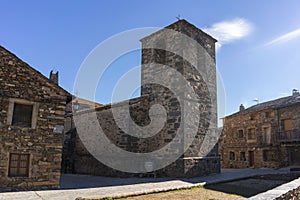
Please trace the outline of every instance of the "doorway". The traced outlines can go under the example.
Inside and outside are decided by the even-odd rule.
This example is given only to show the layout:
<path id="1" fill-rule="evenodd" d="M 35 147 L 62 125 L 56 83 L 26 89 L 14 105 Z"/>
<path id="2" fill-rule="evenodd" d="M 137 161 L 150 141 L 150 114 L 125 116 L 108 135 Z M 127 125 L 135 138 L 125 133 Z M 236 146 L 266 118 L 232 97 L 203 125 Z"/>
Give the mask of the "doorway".
<path id="1" fill-rule="evenodd" d="M 298 147 L 290 147 L 289 149 L 288 147 L 289 157 L 289 165 L 300 165 L 300 148 Z"/>
<path id="2" fill-rule="evenodd" d="M 248 152 L 249 156 L 249 167 L 253 167 L 254 165 L 254 152 L 252 151 L 250 151 Z"/>

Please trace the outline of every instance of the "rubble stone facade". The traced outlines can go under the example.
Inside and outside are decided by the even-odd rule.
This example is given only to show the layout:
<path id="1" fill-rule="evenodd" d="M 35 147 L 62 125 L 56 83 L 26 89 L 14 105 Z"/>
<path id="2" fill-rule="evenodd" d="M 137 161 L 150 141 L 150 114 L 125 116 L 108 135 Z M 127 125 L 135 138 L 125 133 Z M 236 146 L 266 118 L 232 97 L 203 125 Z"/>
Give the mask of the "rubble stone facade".
<path id="1" fill-rule="evenodd" d="M 182 34 L 193 39 L 194 43 L 187 42 L 183 43 L 176 39 L 176 34 L 167 34 L 168 31 L 164 30 L 159 31 L 141 40 L 142 44 L 142 82 L 141 97 L 114 104 L 112 106 L 119 107 L 126 106 L 129 101 L 130 116 L 137 125 L 144 126 L 150 123 L 149 111 L 151 107 L 156 104 L 162 105 L 166 109 L 167 117 L 165 125 L 156 135 L 146 138 L 135 137 L 126 133 L 118 127 L 112 114 L 111 105 L 107 105 L 96 108 L 95 111 L 82 111 L 75 114 L 83 124 L 80 131 L 93 132 L 98 131 L 83 122 L 87 121 L 92 122 L 91 112 L 96 113 L 98 120 L 91 123 L 99 123 L 107 138 L 115 145 L 119 148 L 130 152 L 139 153 L 145 153 L 152 152 L 165 146 L 172 141 L 173 143 L 168 150 L 169 153 L 175 153 L 183 149 L 185 140 L 190 140 L 188 131 L 183 133 L 184 137 L 174 140 L 178 131 L 182 131 L 182 126 L 192 127 L 197 124 L 195 137 L 193 136 L 191 145 L 187 147 L 185 153 L 173 163 L 162 169 L 146 174 L 138 174 L 121 172 L 108 167 L 95 159 L 86 149 L 76 131 L 75 127 L 65 134 L 70 138 L 65 141 L 64 156 L 64 171 L 68 173 L 79 173 L 112 176 L 154 176 L 177 177 L 189 177 L 200 176 L 221 171 L 218 154 L 218 146 L 214 145 L 210 148 L 208 143 L 213 143 L 215 141 L 205 141 L 205 136 L 210 135 L 215 139 L 217 131 L 216 81 L 215 52 L 215 44 L 216 40 L 184 20 L 180 20 L 166 28 Z M 158 84 L 149 84 L 153 78 L 164 79 L 168 82 L 171 83 L 176 81 L 173 76 L 160 76 L 165 72 L 160 65 L 165 65 L 177 71 L 188 82 L 188 86 L 182 85 L 176 85 L 181 92 L 178 96 L 171 90 Z M 183 123 L 185 117 L 184 112 L 192 113 L 200 112 L 200 119 L 198 124 L 193 121 Z M 191 87 L 198 97 L 194 100 L 187 92 L 186 87 Z M 180 104 L 179 100 L 184 100 L 184 106 Z M 210 152 L 205 152 L 204 147 L 208 148 Z M 200 50 L 196 47 L 198 44 L 202 47 Z M 154 68 L 149 67 L 150 64 L 154 65 Z M 196 106 L 192 102 L 199 102 Z M 183 59 L 184 55 L 189 59 Z M 163 117 L 161 116 L 154 116 L 157 118 Z M 127 162 L 132 162 L 129 158 Z M 119 116 L 123 117 L 122 112 Z M 189 61 L 193 61 L 194 65 Z M 165 157 L 161 159 L 169 159 Z"/>
<path id="2" fill-rule="evenodd" d="M 251 167 L 256 168 L 261 168 L 265 167 L 270 168 L 277 168 L 292 165 L 300 165 L 300 94 L 295 90 L 292 96 L 282 98 L 256 105 L 245 110 L 242 105 L 240 111 L 232 115 L 226 117 L 224 121 L 222 141 L 221 139 L 219 152 L 221 156 L 222 163 L 222 167 L 227 168 L 247 168 Z"/>
<path id="3" fill-rule="evenodd" d="M 64 122 L 65 109 L 68 93 L 65 91 L 7 50 L 0 46 L 0 188 L 55 188 L 59 187 L 61 164 L 62 143 Z"/>

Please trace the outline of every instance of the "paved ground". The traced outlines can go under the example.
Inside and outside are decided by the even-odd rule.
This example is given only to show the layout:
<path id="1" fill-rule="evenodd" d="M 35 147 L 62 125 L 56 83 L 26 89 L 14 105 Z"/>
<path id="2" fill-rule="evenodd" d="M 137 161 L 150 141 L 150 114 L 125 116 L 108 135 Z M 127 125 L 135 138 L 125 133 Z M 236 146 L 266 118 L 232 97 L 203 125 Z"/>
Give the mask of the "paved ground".
<path id="1" fill-rule="evenodd" d="M 267 191 L 296 179 L 299 178 L 300 173 L 291 173 L 287 174 L 282 174 L 262 175 L 254 176 L 250 178 L 243 179 L 226 182 L 215 184 L 208 185 L 204 186 L 206 189 L 210 189 L 210 190 L 223 192 L 229 194 L 235 194 L 244 197 L 248 198 Z"/>
<path id="2" fill-rule="evenodd" d="M 260 169 L 256 170 L 250 169 L 243 169 L 241 170 L 224 170 L 219 174 L 213 174 L 208 176 L 188 179 L 151 178 L 112 178 L 95 176 L 75 175 L 63 175 L 61 179 L 61 189 L 57 190 L 38 191 L 20 192 L 14 192 L 0 193 L 0 200 L 24 199 L 29 200 L 51 199 L 60 200 L 76 199 L 78 197 L 91 198 L 95 197 L 99 198 L 106 197 L 116 197 L 134 194 L 143 194 L 160 191 L 165 191 L 174 189 L 187 188 L 195 186 L 204 185 L 207 183 L 215 183 L 232 180 L 249 177 L 254 175 L 271 174 L 280 174 L 289 172 L 289 169 L 282 169 L 278 170 L 268 169 Z M 284 189 L 293 189 L 290 184 Z M 294 182 L 299 186 L 300 182 Z"/>
<path id="3" fill-rule="evenodd" d="M 281 196 L 283 194 L 287 193 L 287 192 L 300 186 L 300 178 L 299 178 L 290 182 L 279 186 L 271 190 L 267 191 L 263 193 L 258 194 L 248 199 L 253 200 L 272 200 L 276 198 L 277 197 Z"/>

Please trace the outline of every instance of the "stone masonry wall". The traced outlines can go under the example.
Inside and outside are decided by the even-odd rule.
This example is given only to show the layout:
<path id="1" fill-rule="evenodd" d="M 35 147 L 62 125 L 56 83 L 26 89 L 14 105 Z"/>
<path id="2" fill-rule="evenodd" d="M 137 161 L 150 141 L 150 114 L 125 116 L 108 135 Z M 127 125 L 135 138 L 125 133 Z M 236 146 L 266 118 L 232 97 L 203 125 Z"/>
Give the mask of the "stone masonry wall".
<path id="1" fill-rule="evenodd" d="M 2 47 L 0 47 L 0 188 L 28 188 L 59 187 L 61 163 L 62 139 L 62 134 L 61 130 L 63 130 L 65 109 L 67 94 L 65 91 L 49 81 L 48 79 Z M 8 177 L 9 165 L 9 157 L 10 153 L 26 154 L 30 154 L 29 173 L 28 177 Z M 32 127 L 20 127 L 11 125 L 10 118 L 12 115 L 14 102 L 33 105 Z"/>
<path id="2" fill-rule="evenodd" d="M 296 200 L 300 199 L 300 187 L 293 189 L 284 194 L 279 197 L 278 197 L 273 200 Z"/>
<path id="3" fill-rule="evenodd" d="M 167 27 L 165 27 L 181 34 L 175 33 L 171 31 L 162 30 L 151 35 L 141 40 L 142 42 L 142 95 L 159 96 L 163 100 L 157 103 L 169 104 L 169 90 L 158 84 L 146 84 L 150 81 L 159 77 L 169 83 L 173 84 L 179 93 L 170 99 L 183 100 L 184 104 L 180 105 L 172 106 L 173 109 L 177 109 L 177 115 L 181 116 L 181 121 L 178 121 L 177 126 L 182 128 L 186 127 L 198 130 L 196 136 L 191 136 L 189 131 L 185 131 L 181 143 L 183 149 L 185 144 L 192 140 L 191 145 L 186 149 L 182 158 L 184 174 L 191 176 L 200 176 L 212 172 L 218 172 L 220 165 L 218 155 L 218 145 L 214 145 L 218 142 L 217 125 L 216 85 L 215 47 L 216 40 L 182 19 L 177 22 Z M 178 84 L 176 79 L 171 75 L 163 76 L 165 68 L 161 68 L 161 64 L 175 70 L 185 79 L 187 84 Z M 187 118 L 186 113 L 193 115 L 192 119 L 196 119 L 196 113 L 200 113 L 199 127 L 195 127 L 196 122 L 192 120 L 184 120 Z M 192 97 L 188 89 L 192 89 L 197 97 Z M 206 165 L 206 170 L 200 167 Z M 193 171 L 197 173 L 189 173 Z"/>
<path id="4" fill-rule="evenodd" d="M 166 122 L 161 130 L 152 137 L 144 138 L 133 137 L 123 132 L 116 124 L 111 112 L 111 105 L 104 106 L 96 109 L 98 121 L 92 122 L 92 112 L 81 112 L 75 115 L 74 118 L 78 117 L 83 127 L 76 131 L 97 132 L 96 127 L 88 126 L 85 121 L 93 123 L 100 123 L 101 127 L 110 141 L 119 148 L 130 152 L 139 153 L 146 153 L 155 151 L 164 147 L 172 141 L 172 145 L 167 149 L 168 155 L 175 155 L 179 152 L 184 152 L 182 156 L 170 165 L 153 173 L 157 176 L 184 177 L 200 176 L 221 171 L 218 154 L 217 133 L 216 77 L 215 56 L 215 40 L 184 20 L 180 20 L 165 28 L 174 30 L 176 31 L 170 34 L 166 30 L 162 30 L 142 39 L 142 97 L 130 100 L 130 114 L 135 123 L 140 126 L 144 126 L 150 124 L 149 111 L 152 106 L 158 104 L 165 108 L 167 115 Z M 74 171 L 77 173 L 88 173 L 102 175 L 113 175 L 116 171 L 107 168 L 100 164 L 94 164 L 93 158 L 88 156 L 87 152 L 80 143 L 78 138 L 76 138 L 76 154 L 74 158 Z M 186 80 L 187 84 L 176 84 L 177 79 L 160 65 L 164 65 L 176 71 Z M 178 41 L 178 33 L 185 35 L 185 39 Z M 127 101 L 113 105 L 115 106 L 124 107 Z M 187 91 L 190 89 L 195 93 L 196 97 L 192 97 Z M 182 137 L 174 139 L 178 132 L 183 133 Z M 156 83 L 160 80 L 165 80 L 165 85 Z M 195 136 L 191 135 L 189 130 L 196 130 Z M 192 42 L 185 42 L 186 37 L 192 39 Z M 200 120 L 194 117 L 198 112 L 200 115 Z M 125 114 L 119 113 L 119 118 L 124 118 Z M 77 165 L 76 162 L 85 163 L 84 166 Z M 178 93 L 170 88 L 167 86 L 173 86 Z M 155 115 L 154 118 L 160 118 L 160 115 Z M 88 140 L 88 138 L 80 138 L 80 140 Z M 123 119 L 124 123 L 130 119 Z M 186 120 L 190 116 L 192 120 Z M 168 159 L 166 156 L 160 159 Z M 184 102 L 180 106 L 180 101 Z M 118 176 L 123 173 L 117 173 Z M 186 145 L 190 141 L 190 145 Z"/>
<path id="5" fill-rule="evenodd" d="M 265 146 L 262 142 L 262 127 L 266 125 L 271 127 L 272 136 L 271 143 L 275 141 L 274 133 L 278 132 L 277 131 L 278 125 L 277 114 L 275 110 L 269 109 L 270 110 L 265 110 L 255 113 L 249 113 L 231 116 L 225 118 L 225 122 L 223 128 L 223 140 L 220 145 L 220 152 L 222 160 L 222 167 L 227 168 L 243 168 L 252 167 L 249 161 L 249 151 L 254 151 L 254 160 L 253 167 L 257 168 L 262 167 L 279 167 L 280 163 L 278 161 L 274 162 L 264 162 L 262 158 L 263 157 L 262 149 L 274 149 L 274 147 L 269 146 Z M 247 135 L 250 128 L 252 128 L 255 130 L 253 139 L 249 139 Z M 241 160 L 240 156 L 241 152 L 245 152 L 246 160 Z M 274 114 L 266 119 L 265 115 L 266 112 L 273 112 Z M 230 160 L 230 152 L 234 152 L 235 156 L 235 160 Z M 243 137 L 238 137 L 238 131 L 243 129 Z M 280 152 L 275 148 L 278 156 Z"/>
<path id="6" fill-rule="evenodd" d="M 213 172 L 218 172 L 220 167 L 219 163 L 214 159 L 200 159 L 196 157 L 190 159 L 180 158 L 175 162 L 168 166 L 162 169 L 149 174 L 135 174 L 122 172 L 111 168 L 103 164 L 91 155 L 80 139 L 80 135 L 76 131 L 76 129 L 72 129 L 68 134 L 72 134 L 71 138 L 72 138 L 71 142 L 69 141 L 68 153 L 65 154 L 68 161 L 63 168 L 69 168 L 64 172 L 71 173 L 86 174 L 108 176 L 126 177 L 141 176 L 180 177 L 190 177 L 208 174 Z M 96 131 L 95 127 L 91 127 L 91 124 L 95 124 L 89 118 L 93 112 L 96 112 L 97 120 L 95 123 L 99 123 L 107 138 L 116 146 L 127 151 L 138 153 L 145 153 L 153 151 L 162 147 L 173 139 L 172 134 L 177 132 L 178 126 L 180 116 L 172 114 L 168 115 L 167 118 L 168 124 L 157 134 L 155 136 L 143 139 L 134 137 L 123 132 L 116 124 L 111 111 L 111 105 L 107 105 L 102 107 L 96 108 L 96 111 L 92 110 L 79 112 L 77 115 L 83 122 L 87 120 L 90 122 L 80 124 L 81 130 Z M 149 122 L 148 114 L 150 101 L 149 96 L 143 96 L 138 98 L 130 100 L 130 112 L 131 116 L 137 124 L 144 125 L 148 124 Z M 126 102 L 122 102 L 114 105 L 115 106 L 125 106 Z M 174 150 L 170 149 L 170 151 L 179 150 L 174 147 Z"/>
<path id="7" fill-rule="evenodd" d="M 103 130 L 107 138 L 116 146 L 127 151 L 138 153 L 145 153 L 153 151 L 162 147 L 173 139 L 172 133 L 176 133 L 177 125 L 176 125 L 180 119 L 171 110 L 167 118 L 167 124 L 159 133 L 152 137 L 146 138 L 138 138 L 125 133 L 119 128 L 115 122 L 113 115 L 112 117 L 111 105 L 107 105 L 102 107 L 96 108 L 97 121 Z M 136 174 L 125 173 L 108 167 L 95 159 L 88 151 L 81 141 L 80 136 L 75 131 L 75 138 L 72 145 L 74 149 L 69 152 L 73 152 L 71 161 L 73 166 L 73 173 L 89 174 L 111 176 L 116 176 L 120 177 L 125 176 L 135 176 Z M 150 98 L 146 95 L 129 101 L 130 107 L 130 114 L 135 123 L 142 126 L 150 123 L 149 115 Z M 93 111 L 85 111 L 78 113 L 78 117 L 83 121 L 87 120 Z M 79 126 L 84 126 L 80 129 L 85 130 L 96 131 L 86 123 L 83 123 Z M 119 103 L 113 105 L 119 107 L 125 106 L 126 102 L 121 102 Z M 180 176 L 174 172 L 175 168 L 169 172 L 174 176 Z M 178 166 L 176 166 L 176 171 L 178 171 Z M 158 175 L 163 175 L 161 171 Z"/>
<path id="8" fill-rule="evenodd" d="M 227 168 L 245 168 L 250 167 L 259 168 L 264 167 L 273 168 L 277 168 L 290 165 L 291 164 L 290 151 L 295 151 L 296 155 L 300 146 L 299 142 L 300 136 L 299 132 L 300 128 L 299 114 L 300 108 L 299 104 L 276 109 L 266 109 L 254 112 L 238 113 L 225 118 L 222 141 L 220 141 L 220 147 L 219 151 L 222 161 L 222 167 Z M 292 119 L 293 129 L 292 133 L 286 132 L 283 131 L 281 121 L 285 119 Z M 264 127 L 271 127 L 271 139 L 270 143 L 266 143 L 263 137 Z M 264 159 L 264 151 L 268 151 L 271 152 L 272 157 L 269 161 Z M 248 138 L 248 128 L 252 128 L 255 130 L 253 139 Z M 280 137 L 286 137 L 292 134 L 296 137 L 291 140 L 287 141 Z M 249 152 L 253 152 L 254 156 L 254 161 L 251 166 Z M 230 159 L 230 152 L 234 152 L 235 156 L 234 160 Z M 238 133 L 239 130 L 243 130 L 243 136 L 239 138 Z M 245 152 L 245 160 L 241 160 L 241 152 Z"/>

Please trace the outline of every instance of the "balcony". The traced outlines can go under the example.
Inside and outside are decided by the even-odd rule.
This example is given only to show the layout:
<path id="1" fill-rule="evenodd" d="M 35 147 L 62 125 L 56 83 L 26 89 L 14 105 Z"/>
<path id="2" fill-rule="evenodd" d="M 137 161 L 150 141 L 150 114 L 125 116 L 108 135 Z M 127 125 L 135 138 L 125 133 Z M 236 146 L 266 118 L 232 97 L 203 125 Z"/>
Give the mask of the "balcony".
<path id="1" fill-rule="evenodd" d="M 278 139 L 279 142 L 300 142 L 300 130 L 298 129 L 294 130 L 288 131 L 283 131 L 279 132 Z"/>

